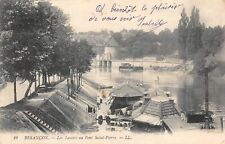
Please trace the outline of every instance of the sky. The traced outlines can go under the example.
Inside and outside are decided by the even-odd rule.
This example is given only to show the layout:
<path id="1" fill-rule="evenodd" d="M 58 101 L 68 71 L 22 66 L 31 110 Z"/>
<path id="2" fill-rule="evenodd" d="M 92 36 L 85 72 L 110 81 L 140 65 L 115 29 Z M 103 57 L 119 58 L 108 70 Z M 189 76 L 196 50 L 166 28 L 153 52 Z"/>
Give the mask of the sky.
<path id="1" fill-rule="evenodd" d="M 189 16 L 194 5 L 200 10 L 200 21 L 205 23 L 206 26 L 213 26 L 221 25 L 221 26 L 225 25 L 225 0 L 50 0 L 52 4 L 62 9 L 64 13 L 68 15 L 70 20 L 69 22 L 70 24 L 76 32 L 99 31 L 103 30 L 114 31 L 119 31 L 123 29 L 141 29 L 145 31 L 149 31 L 153 30 L 157 32 L 162 30 L 168 28 L 172 30 L 177 27 L 180 18 L 180 14 L 183 8 L 185 8 Z M 113 4 L 116 4 L 116 8 L 123 8 L 126 6 L 136 6 L 135 12 L 121 13 L 123 12 L 110 12 Z M 155 10 L 151 15 L 150 13 L 152 9 L 155 5 L 159 6 L 161 2 L 163 6 L 174 5 L 182 5 L 175 9 L 159 10 Z M 129 17 L 133 16 L 137 17 L 129 21 L 123 22 L 119 21 L 121 17 Z M 113 21 L 102 21 L 102 17 L 110 17 L 117 17 L 117 19 Z M 102 13 L 96 11 L 96 7 L 99 5 L 104 6 Z M 160 20 L 164 24 L 155 29 L 154 28 Z M 141 22 L 147 24 L 138 26 L 142 19 L 138 19 L 145 16 L 147 17 Z M 95 16 L 99 20 L 95 21 L 88 21 Z M 147 9 L 146 11 L 142 11 L 143 5 L 146 5 Z M 147 23 L 151 23 L 148 26 Z"/>

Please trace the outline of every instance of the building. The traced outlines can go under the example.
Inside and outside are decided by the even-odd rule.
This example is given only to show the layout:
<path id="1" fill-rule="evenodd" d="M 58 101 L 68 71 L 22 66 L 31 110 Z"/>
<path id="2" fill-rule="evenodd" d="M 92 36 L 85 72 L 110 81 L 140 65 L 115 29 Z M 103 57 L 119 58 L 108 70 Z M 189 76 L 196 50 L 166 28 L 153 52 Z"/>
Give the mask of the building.
<path id="1" fill-rule="evenodd" d="M 171 133 L 177 131 L 178 129 L 182 130 L 183 129 L 198 129 L 200 128 L 199 124 L 191 124 L 186 122 L 184 117 L 179 113 L 173 100 L 166 96 L 156 96 L 148 99 L 147 98 L 145 103 L 143 103 L 142 107 L 141 107 L 132 113 L 133 118 L 134 116 L 132 130 L 140 130 L 150 132 L 154 132 L 159 131 L 157 132 L 162 132 L 166 131 Z"/>
<path id="2" fill-rule="evenodd" d="M 145 90 L 140 84 L 132 82 L 126 82 L 115 88 L 109 93 L 109 95 L 111 98 L 110 109 L 112 113 L 115 111 L 115 110 L 124 108 L 129 107 L 132 109 L 133 104 L 138 101 L 142 99 L 140 98 L 143 98 L 145 91 Z"/>

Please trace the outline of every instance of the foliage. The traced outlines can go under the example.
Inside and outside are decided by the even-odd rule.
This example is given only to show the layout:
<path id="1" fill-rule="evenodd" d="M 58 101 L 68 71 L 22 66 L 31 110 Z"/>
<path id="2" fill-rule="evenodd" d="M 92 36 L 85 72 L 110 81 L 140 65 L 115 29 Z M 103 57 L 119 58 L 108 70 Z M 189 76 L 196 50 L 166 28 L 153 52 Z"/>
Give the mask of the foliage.
<path id="1" fill-rule="evenodd" d="M 136 31 L 134 30 L 126 31 L 124 30 L 120 32 L 116 33 L 112 35 L 114 39 L 118 42 L 120 47 L 117 47 L 116 50 L 118 55 L 116 56 L 119 58 L 128 58 L 126 57 L 138 58 L 148 56 L 156 56 L 154 55 L 168 56 L 172 55 L 177 51 L 177 47 L 176 38 L 177 40 L 176 31 L 172 32 L 168 29 L 166 29 L 157 34 L 153 32 Z"/>
<path id="2" fill-rule="evenodd" d="M 47 76 L 58 74 L 59 75 L 69 76 L 71 68 L 76 68 L 81 73 L 83 73 L 90 69 L 91 60 L 94 55 L 90 47 L 86 41 L 77 42 L 74 38 L 74 33 L 72 29 L 68 24 L 68 18 L 59 8 L 52 6 L 50 2 L 35 0 L 2 0 L 0 3 L 0 27 L 2 51 L 3 67 L 10 81 L 14 81 L 18 78 L 29 81 L 30 83 L 25 96 L 27 95 L 32 83 L 36 81 L 37 72 L 42 74 L 44 78 L 44 83 L 46 84 Z"/>
<path id="3" fill-rule="evenodd" d="M 180 47 L 179 52 L 180 57 L 184 59 L 187 59 L 187 43 L 188 31 L 188 27 L 189 19 L 185 11 L 185 9 L 183 9 L 181 15 L 181 19 L 179 20 L 178 29 L 178 42 Z"/>
<path id="4" fill-rule="evenodd" d="M 204 27 L 200 22 L 199 10 L 195 7 L 193 7 L 192 12 L 190 18 L 190 20 L 188 24 L 188 28 L 187 45 L 187 52 L 188 58 L 193 58 L 195 53 L 197 53 L 202 47 L 202 34 L 204 30 Z"/>

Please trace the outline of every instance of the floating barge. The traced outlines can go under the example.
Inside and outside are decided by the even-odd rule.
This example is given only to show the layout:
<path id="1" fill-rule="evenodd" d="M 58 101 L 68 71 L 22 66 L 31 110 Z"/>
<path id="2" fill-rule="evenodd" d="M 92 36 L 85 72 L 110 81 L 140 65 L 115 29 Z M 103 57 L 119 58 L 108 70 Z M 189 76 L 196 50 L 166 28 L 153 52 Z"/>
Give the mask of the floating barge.
<path id="1" fill-rule="evenodd" d="M 119 67 L 119 71 L 143 71 L 143 66 L 133 66 L 129 63 L 122 63 Z"/>

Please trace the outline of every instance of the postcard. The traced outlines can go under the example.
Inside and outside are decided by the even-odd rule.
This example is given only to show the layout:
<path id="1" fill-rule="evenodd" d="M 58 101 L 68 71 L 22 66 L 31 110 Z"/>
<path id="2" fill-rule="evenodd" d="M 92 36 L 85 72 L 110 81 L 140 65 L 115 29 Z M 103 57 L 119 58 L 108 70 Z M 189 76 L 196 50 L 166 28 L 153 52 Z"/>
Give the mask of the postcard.
<path id="1" fill-rule="evenodd" d="M 225 0 L 217 0 L 116 0 L 0 0 L 0 143 L 19 144 L 117 144 L 151 143 L 156 144 L 193 144 L 197 143 L 210 144 L 225 144 L 224 122 L 225 118 Z"/>

